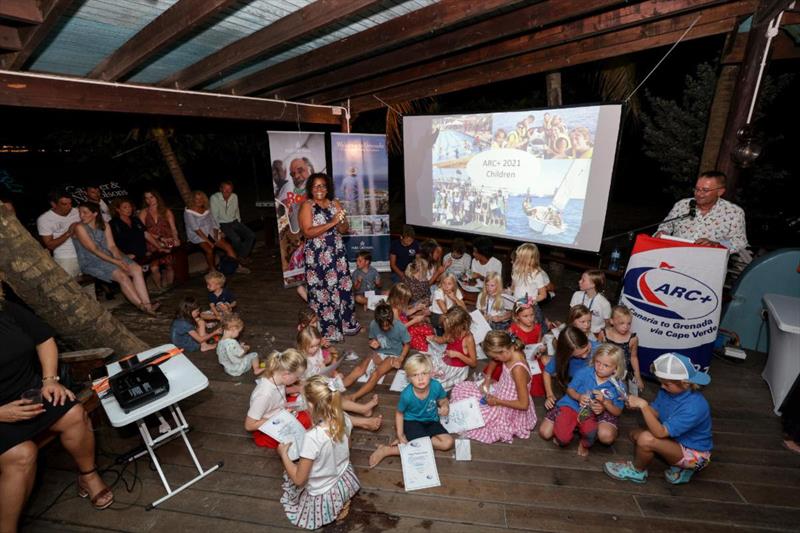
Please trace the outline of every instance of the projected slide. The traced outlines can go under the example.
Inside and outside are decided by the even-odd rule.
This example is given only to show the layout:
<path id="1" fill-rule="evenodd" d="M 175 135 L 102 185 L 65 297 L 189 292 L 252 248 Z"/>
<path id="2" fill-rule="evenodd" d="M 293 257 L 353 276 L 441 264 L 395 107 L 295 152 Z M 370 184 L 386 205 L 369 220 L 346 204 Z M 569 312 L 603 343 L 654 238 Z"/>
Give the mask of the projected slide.
<path id="1" fill-rule="evenodd" d="M 533 111 L 445 116 L 404 117 L 406 160 L 406 208 L 409 223 L 590 250 L 599 249 L 619 126 L 619 106 L 594 106 Z"/>

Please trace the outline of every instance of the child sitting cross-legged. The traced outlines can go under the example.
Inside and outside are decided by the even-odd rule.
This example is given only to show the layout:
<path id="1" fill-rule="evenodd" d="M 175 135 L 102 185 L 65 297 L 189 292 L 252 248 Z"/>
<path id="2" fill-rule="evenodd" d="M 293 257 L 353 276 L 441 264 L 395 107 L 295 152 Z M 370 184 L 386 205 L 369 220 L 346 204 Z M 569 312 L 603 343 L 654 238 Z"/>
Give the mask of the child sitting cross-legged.
<path id="1" fill-rule="evenodd" d="M 678 353 L 666 353 L 655 359 L 651 366 L 651 372 L 660 380 L 661 388 L 651 405 L 641 396 L 629 396 L 627 406 L 641 411 L 646 427 L 632 430 L 629 436 L 635 444 L 634 461 L 604 463 L 604 471 L 615 479 L 644 483 L 648 477 L 647 467 L 657 454 L 673 466 L 664 471 L 665 479 L 672 484 L 688 483 L 694 473 L 700 471 L 709 464 L 713 445 L 710 406 L 698 388 L 710 383 L 710 375 L 696 370 L 688 358 Z"/>
<path id="2" fill-rule="evenodd" d="M 240 376 L 252 368 L 257 376 L 265 370 L 259 367 L 258 354 L 255 352 L 249 352 L 249 346 L 238 341 L 239 336 L 244 327 L 242 319 L 237 314 L 224 314 L 222 321 L 222 337 L 217 346 L 218 362 L 223 366 L 226 373 L 232 376 Z"/>
<path id="3" fill-rule="evenodd" d="M 456 384 L 466 380 L 470 369 L 477 366 L 477 356 L 474 338 L 470 331 L 471 323 L 471 317 L 462 307 L 454 306 L 442 317 L 442 324 L 444 332 L 441 337 L 435 336 L 430 337 L 429 341 L 439 344 L 446 344 L 443 357 L 434 362 L 435 376 L 441 383 L 445 390 L 449 390 Z"/>
<path id="4" fill-rule="evenodd" d="M 499 381 L 493 384 L 491 377 L 486 377 L 480 386 L 475 382 L 469 380 L 454 386 L 451 397 L 454 402 L 472 397 L 482 397 L 486 400 L 479 406 L 486 426 L 466 432 L 467 437 L 484 443 L 503 442 L 512 442 L 513 438 L 529 438 L 531 430 L 535 427 L 537 420 L 533 402 L 528 393 L 531 380 L 531 372 L 523 351 L 524 347 L 520 341 L 503 331 L 489 331 L 482 344 L 484 351 L 491 359 L 490 366 L 496 365 L 502 369 Z M 492 376 L 491 370 L 486 376 Z"/>
<path id="5" fill-rule="evenodd" d="M 366 250 L 360 250 L 357 255 L 356 260 L 357 267 L 352 276 L 353 282 L 353 290 L 355 302 L 361 304 L 366 309 L 368 302 L 365 292 L 374 291 L 381 288 L 381 280 L 380 275 L 375 268 L 371 266 L 372 254 Z"/>
<path id="6" fill-rule="evenodd" d="M 421 437 L 430 437 L 434 449 L 444 451 L 451 449 L 454 445 L 454 439 L 440 423 L 440 416 L 448 416 L 449 410 L 447 394 L 439 382 L 431 377 L 433 366 L 429 357 L 423 354 L 414 354 L 408 358 L 404 366 L 409 385 L 401 392 L 395 416 L 395 420 L 397 439 L 390 445 L 380 445 L 370 457 L 369 466 L 374 467 L 387 457 L 400 455 L 398 444 L 404 444 Z"/>
<path id="7" fill-rule="evenodd" d="M 577 428 L 581 436 L 577 454 L 582 457 L 588 456 L 589 449 L 597 439 L 606 444 L 612 444 L 617 435 L 618 419 L 624 405 L 624 393 L 618 389 L 625 374 L 625 366 L 624 355 L 621 349 L 613 345 L 603 344 L 594 353 L 592 366 L 578 370 L 570 382 L 565 395 L 556 404 L 558 411 L 555 417 L 553 432 L 555 443 L 564 448 L 569 445 Z"/>
<path id="8" fill-rule="evenodd" d="M 394 285 L 389 292 L 387 302 L 392 308 L 395 320 L 398 320 L 405 325 L 411 337 L 410 345 L 412 349 L 425 352 L 428 348 L 427 336 L 435 334 L 429 320 L 430 311 L 425 304 L 419 302 L 414 305 L 410 305 L 412 294 L 405 284 L 401 282 Z"/>
<path id="9" fill-rule="evenodd" d="M 200 307 L 194 297 L 185 297 L 179 305 L 174 319 L 171 325 L 170 339 L 174 345 L 189 352 L 212 350 L 216 346 L 212 338 L 220 332 L 219 328 L 208 332 L 205 321 L 201 316 Z"/>
<path id="10" fill-rule="evenodd" d="M 373 390 L 381 377 L 392 370 L 401 368 L 409 352 L 411 338 L 406 328 L 399 320 L 395 320 L 391 306 L 387 302 L 382 302 L 376 307 L 373 320 L 368 327 L 369 345 L 374 351 L 360 362 L 356 369 L 362 374 L 370 373 L 367 382 L 348 398 L 355 401 Z"/>
<path id="11" fill-rule="evenodd" d="M 217 271 L 212 271 L 205 275 L 206 286 L 208 291 L 209 307 L 209 311 L 204 313 L 204 318 L 211 320 L 212 319 L 220 320 L 224 313 L 230 313 L 237 305 L 236 298 L 231 290 L 225 287 L 226 281 L 225 275 Z"/>
<path id="12" fill-rule="evenodd" d="M 299 452 L 300 460 L 296 463 L 289 458 L 288 451 L 292 443 L 283 443 L 278 446 L 278 452 L 286 472 L 281 500 L 287 517 L 292 524 L 298 527 L 313 530 L 335 521 L 340 522 L 348 515 L 351 500 L 361 488 L 350 461 L 349 440 L 352 424 L 342 409 L 341 396 L 335 383 L 321 375 L 308 379 L 303 388 L 303 395 L 316 423 L 304 436 Z"/>

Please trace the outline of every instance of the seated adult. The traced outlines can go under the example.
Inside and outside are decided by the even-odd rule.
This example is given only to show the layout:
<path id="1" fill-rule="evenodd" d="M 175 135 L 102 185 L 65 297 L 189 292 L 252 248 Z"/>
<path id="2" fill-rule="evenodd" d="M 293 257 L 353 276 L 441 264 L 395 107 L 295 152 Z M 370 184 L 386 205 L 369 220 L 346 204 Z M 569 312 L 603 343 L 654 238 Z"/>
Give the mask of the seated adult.
<path id="1" fill-rule="evenodd" d="M 106 282 L 116 281 L 127 299 L 143 312 L 153 315 L 160 304 L 151 303 L 141 267 L 120 251 L 115 242 L 110 227 L 106 225 L 102 218 L 98 204 L 87 202 L 78 207 L 81 223 L 75 227 L 73 239 L 77 253 L 81 272 Z"/>
<path id="2" fill-rule="evenodd" d="M 390 266 L 392 273 L 391 277 L 393 282 L 398 282 L 404 279 L 405 275 L 405 269 L 415 258 L 420 249 L 420 244 L 415 239 L 415 230 L 409 225 L 404 225 L 402 231 L 400 240 L 392 241 L 390 248 Z"/>
<path id="3" fill-rule="evenodd" d="M 174 280 L 173 255 L 168 252 L 180 245 L 180 241 L 173 213 L 167 207 L 161 195 L 156 190 L 152 189 L 144 192 L 143 197 L 144 208 L 138 213 L 139 220 L 145 224 L 148 235 L 154 239 L 147 238 L 147 251 L 153 258 L 150 264 L 150 271 L 154 285 L 158 288 L 170 286 Z"/>
<path id="4" fill-rule="evenodd" d="M 748 250 L 744 212 L 742 208 L 722 198 L 726 189 L 726 175 L 718 170 L 701 173 L 696 182 L 693 198 L 685 198 L 675 203 L 665 220 L 667 220 L 689 214 L 692 200 L 695 202 L 696 215 L 671 222 L 661 223 L 655 236 L 668 235 L 690 240 L 697 244 L 714 246 L 718 244 L 729 249 L 732 254 L 738 254 L 739 262 L 746 265 L 752 258 Z"/>
<path id="5" fill-rule="evenodd" d="M 63 446 L 76 462 L 79 474 L 77 480 L 79 496 L 89 497 L 94 508 L 105 509 L 113 503 L 115 498 L 98 473 L 95 463 L 95 443 L 91 424 L 81 404 L 76 402 L 74 394 L 58 382 L 58 349 L 50 327 L 26 309 L 12 302 L 4 301 L 0 287 L 0 336 L 4 340 L 0 355 L 0 531 L 16 531 L 20 515 L 34 485 L 38 450 L 33 439 L 47 431 L 58 433 Z M 33 389 L 41 389 L 42 401 L 36 403 L 29 399 L 20 399 L 24 392 Z"/>
<path id="6" fill-rule="evenodd" d="M 245 263 L 249 262 L 248 257 L 253 247 L 255 240 L 255 235 L 253 231 L 242 223 L 237 194 L 233 192 L 234 188 L 232 181 L 225 180 L 221 182 L 219 191 L 210 197 L 210 207 L 212 214 L 239 257 L 240 262 Z"/>
<path id="7" fill-rule="evenodd" d="M 73 207 L 73 202 L 71 197 L 65 189 L 49 191 L 48 197 L 51 208 L 37 218 L 37 230 L 43 244 L 53 254 L 53 260 L 72 277 L 76 277 L 81 273 L 75 248 L 72 240 L 74 227 L 80 224 L 80 218 L 77 209 Z"/>
<path id="8" fill-rule="evenodd" d="M 149 255 L 147 249 L 147 241 L 157 244 L 155 239 L 147 234 L 145 226 L 138 217 L 134 215 L 134 205 L 127 196 L 113 200 L 110 209 L 112 218 L 109 223 L 111 228 L 115 243 L 121 251 L 140 265 L 148 262 Z"/>
<path id="9" fill-rule="evenodd" d="M 483 280 L 489 272 L 496 272 L 502 279 L 503 271 L 502 262 L 493 256 L 494 248 L 491 239 L 484 236 L 482 236 L 475 239 L 473 243 L 474 247 L 473 258 L 471 268 L 473 278 Z"/>
<path id="10" fill-rule="evenodd" d="M 225 237 L 209 208 L 209 201 L 207 195 L 201 191 L 192 192 L 193 206 L 185 208 L 184 217 L 188 241 L 199 245 L 203 251 L 207 262 L 209 271 L 215 270 L 214 249 L 218 248 L 231 258 L 238 261 L 237 254 Z"/>

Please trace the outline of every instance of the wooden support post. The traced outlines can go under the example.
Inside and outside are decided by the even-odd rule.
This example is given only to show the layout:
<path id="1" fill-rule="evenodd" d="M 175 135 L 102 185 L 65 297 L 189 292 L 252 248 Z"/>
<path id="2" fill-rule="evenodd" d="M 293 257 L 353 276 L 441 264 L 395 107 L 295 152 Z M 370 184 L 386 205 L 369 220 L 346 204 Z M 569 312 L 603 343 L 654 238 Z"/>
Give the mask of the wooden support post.
<path id="1" fill-rule="evenodd" d="M 731 105 L 735 83 L 741 66 L 737 64 L 727 64 L 722 66 L 715 88 L 715 92 L 709 114 L 705 139 L 699 171 L 702 172 L 714 169 L 720 153 L 720 149 Z"/>

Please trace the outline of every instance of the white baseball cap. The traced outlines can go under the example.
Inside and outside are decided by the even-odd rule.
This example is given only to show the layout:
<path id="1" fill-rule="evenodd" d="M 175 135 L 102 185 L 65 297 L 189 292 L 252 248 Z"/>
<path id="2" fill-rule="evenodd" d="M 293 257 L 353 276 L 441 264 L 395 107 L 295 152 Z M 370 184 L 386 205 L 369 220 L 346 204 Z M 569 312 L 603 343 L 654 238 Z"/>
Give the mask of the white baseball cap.
<path id="1" fill-rule="evenodd" d="M 654 360 L 653 365 L 655 375 L 660 378 L 669 380 L 686 381 L 700 385 L 708 385 L 711 380 L 710 376 L 706 373 L 697 371 L 689 358 L 681 354 L 671 352 L 663 354 Z"/>

